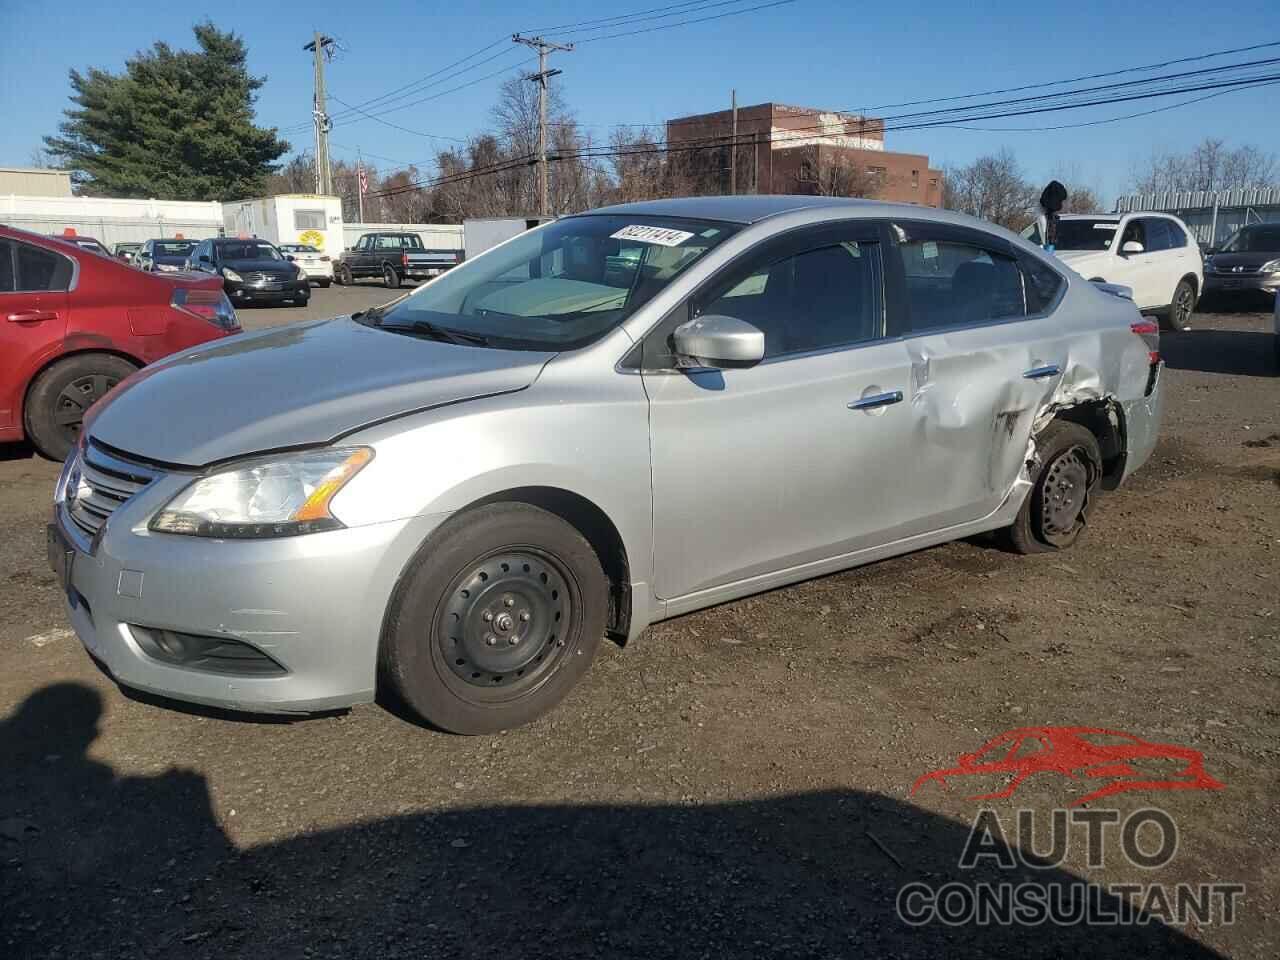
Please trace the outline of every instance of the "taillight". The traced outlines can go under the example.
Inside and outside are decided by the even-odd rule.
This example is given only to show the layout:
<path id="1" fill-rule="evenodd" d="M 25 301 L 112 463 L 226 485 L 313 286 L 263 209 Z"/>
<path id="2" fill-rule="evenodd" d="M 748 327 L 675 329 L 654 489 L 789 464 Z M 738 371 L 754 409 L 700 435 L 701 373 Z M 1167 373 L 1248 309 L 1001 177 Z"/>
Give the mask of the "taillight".
<path id="1" fill-rule="evenodd" d="M 238 331 L 240 327 L 234 308 L 222 289 L 180 288 L 174 290 L 170 305 L 175 309 L 186 314 L 211 323 L 226 331 Z"/>
<path id="2" fill-rule="evenodd" d="M 407 269 L 408 268 L 410 259 L 408 253 L 402 253 L 402 259 L 401 257 L 402 266 Z"/>
<path id="3" fill-rule="evenodd" d="M 1155 364 L 1160 361 L 1159 342 L 1159 323 L 1144 316 L 1140 321 L 1131 323 L 1131 331 L 1136 335 L 1142 338 L 1148 347 L 1150 363 Z"/>

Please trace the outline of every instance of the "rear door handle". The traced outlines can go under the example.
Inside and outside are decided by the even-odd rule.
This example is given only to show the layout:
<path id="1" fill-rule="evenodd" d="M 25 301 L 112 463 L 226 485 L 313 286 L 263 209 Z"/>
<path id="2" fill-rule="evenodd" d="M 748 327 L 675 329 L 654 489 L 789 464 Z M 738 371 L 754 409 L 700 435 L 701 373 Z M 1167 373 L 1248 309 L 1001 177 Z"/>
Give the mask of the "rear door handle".
<path id="1" fill-rule="evenodd" d="M 1061 372 L 1059 366 L 1055 364 L 1048 364 L 1034 367 L 1024 372 L 1022 376 L 1026 379 L 1040 379 L 1055 376 Z"/>
<path id="2" fill-rule="evenodd" d="M 21 323 L 33 323 L 57 319 L 57 315 L 54 311 L 31 310 L 29 311 L 21 311 L 8 314 L 6 319 L 10 322 Z"/>
<path id="3" fill-rule="evenodd" d="M 846 407 L 851 410 L 865 410 L 900 403 L 903 399 L 903 393 L 899 391 L 891 391 L 861 398 L 858 400 L 849 402 Z"/>

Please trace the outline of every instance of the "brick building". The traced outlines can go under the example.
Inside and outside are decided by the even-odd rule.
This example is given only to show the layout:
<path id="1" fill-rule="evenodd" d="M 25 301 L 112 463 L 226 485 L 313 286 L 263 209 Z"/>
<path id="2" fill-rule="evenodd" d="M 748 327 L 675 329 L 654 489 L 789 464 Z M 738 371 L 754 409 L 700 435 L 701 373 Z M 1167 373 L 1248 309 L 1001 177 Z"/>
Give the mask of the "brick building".
<path id="1" fill-rule="evenodd" d="M 738 108 L 737 189 L 739 193 L 865 195 L 878 199 L 940 207 L 942 200 L 942 172 L 929 166 L 929 156 L 885 151 L 883 121 L 875 118 L 772 103 Z M 731 109 L 668 120 L 666 137 L 672 147 L 730 137 L 734 126 Z M 725 145 L 711 149 L 683 152 L 684 161 L 701 192 L 729 192 L 731 149 Z"/>

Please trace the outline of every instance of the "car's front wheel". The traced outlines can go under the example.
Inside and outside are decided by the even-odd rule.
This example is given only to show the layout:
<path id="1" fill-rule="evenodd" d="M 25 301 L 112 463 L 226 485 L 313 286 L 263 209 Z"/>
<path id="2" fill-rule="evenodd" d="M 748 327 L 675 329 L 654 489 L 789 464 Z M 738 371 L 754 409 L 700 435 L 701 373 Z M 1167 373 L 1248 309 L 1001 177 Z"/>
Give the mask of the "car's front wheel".
<path id="1" fill-rule="evenodd" d="M 27 436 L 42 455 L 54 460 L 64 460 L 77 441 L 84 417 L 89 408 L 121 380 L 133 373 L 137 368 L 134 364 L 118 356 L 100 353 L 87 353 L 72 356 L 55 363 L 42 372 L 33 382 L 27 394 L 24 419 Z"/>
<path id="2" fill-rule="evenodd" d="M 353 285 L 354 279 L 349 266 L 340 263 L 335 272 L 334 277 L 335 282 L 340 285 Z"/>
<path id="3" fill-rule="evenodd" d="M 380 651 L 380 675 L 397 697 L 423 720 L 439 728 L 459 734 L 488 734 L 529 722 L 557 705 L 588 669 L 605 630 L 608 590 L 597 553 L 577 530 L 555 514 L 527 504 L 501 503 L 481 507 L 451 519 L 429 540 L 399 584 L 391 604 Z"/>
<path id="4" fill-rule="evenodd" d="M 1054 419 L 1036 438 L 1037 467 L 1032 476 L 1033 485 L 1014 522 L 1006 531 L 1008 543 L 1017 552 L 1027 554 L 1056 551 L 1072 546 L 1083 531 L 1102 472 L 1102 459 L 1097 439 L 1091 431 L 1077 423 Z"/>

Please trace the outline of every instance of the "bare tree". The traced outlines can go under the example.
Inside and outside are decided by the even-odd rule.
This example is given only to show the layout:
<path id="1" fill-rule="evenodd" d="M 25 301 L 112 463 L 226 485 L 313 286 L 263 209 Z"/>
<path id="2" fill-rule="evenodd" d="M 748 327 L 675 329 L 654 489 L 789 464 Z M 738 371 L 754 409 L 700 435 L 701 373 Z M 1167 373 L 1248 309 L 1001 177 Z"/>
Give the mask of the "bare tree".
<path id="1" fill-rule="evenodd" d="M 287 163 L 269 176 L 267 182 L 267 195 L 275 195 L 287 193 L 309 193 L 315 190 L 315 174 L 314 157 L 309 153 L 300 153 L 291 158 Z"/>
<path id="2" fill-rule="evenodd" d="M 1206 191 L 1273 186 L 1280 177 L 1280 166 L 1275 155 L 1252 145 L 1245 145 L 1231 150 L 1223 139 L 1207 138 L 1187 153 L 1156 152 L 1133 171 L 1131 182 L 1133 191 L 1139 193 L 1175 191 Z"/>
<path id="3" fill-rule="evenodd" d="M 797 182 L 800 188 L 812 190 L 816 195 L 838 197 L 877 197 L 884 186 L 881 177 L 842 150 L 813 144 L 802 148 L 803 154 Z"/>
<path id="4" fill-rule="evenodd" d="M 1039 191 L 1024 179 L 1014 154 L 1006 148 L 996 154 L 980 157 L 967 166 L 947 169 L 944 175 L 943 206 L 972 215 L 1015 231 L 1020 230 L 1033 220 L 1036 214 Z"/>

